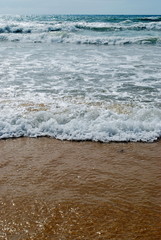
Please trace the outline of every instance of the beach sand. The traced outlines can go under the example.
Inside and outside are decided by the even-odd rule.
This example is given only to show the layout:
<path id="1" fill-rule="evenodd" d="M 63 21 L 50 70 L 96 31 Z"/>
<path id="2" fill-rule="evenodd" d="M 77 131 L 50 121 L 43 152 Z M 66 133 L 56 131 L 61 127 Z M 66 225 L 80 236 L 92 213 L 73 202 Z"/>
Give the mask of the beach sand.
<path id="1" fill-rule="evenodd" d="M 161 141 L 153 143 L 109 143 L 77 142 L 61 141 L 48 138 L 18 138 L 20 139 L 0 140 L 0 240 L 81 240 L 131 240 L 135 239 L 144 240 L 161 240 Z"/>

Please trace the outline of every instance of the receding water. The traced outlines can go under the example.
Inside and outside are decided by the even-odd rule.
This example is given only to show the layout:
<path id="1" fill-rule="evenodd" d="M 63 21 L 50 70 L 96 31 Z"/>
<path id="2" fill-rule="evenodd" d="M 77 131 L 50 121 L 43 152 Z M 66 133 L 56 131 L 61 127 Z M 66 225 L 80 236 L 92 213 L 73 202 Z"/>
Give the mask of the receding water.
<path id="1" fill-rule="evenodd" d="M 47 138 L 42 138 L 38 139 L 23 139 L 0 141 L 0 190 L 0 240 L 20 240 L 69 239 L 73 240 L 77 239 L 88 240 L 94 239 L 131 240 L 159 240 L 161 236 L 161 153 L 160 142 L 150 144 L 144 143 L 117 143 L 106 144 L 86 142 L 62 142 Z"/>

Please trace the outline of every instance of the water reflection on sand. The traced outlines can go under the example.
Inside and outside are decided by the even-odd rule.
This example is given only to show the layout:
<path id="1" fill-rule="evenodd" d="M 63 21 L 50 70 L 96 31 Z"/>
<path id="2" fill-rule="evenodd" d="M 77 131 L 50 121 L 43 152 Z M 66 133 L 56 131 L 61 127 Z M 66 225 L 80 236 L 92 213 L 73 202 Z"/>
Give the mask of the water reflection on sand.
<path id="1" fill-rule="evenodd" d="M 31 139 L 27 138 L 12 140 L 0 141 L 0 240 L 11 239 L 30 240 L 43 240 L 47 239 L 58 240 L 96 239 L 129 240 L 137 239 L 144 240 L 161 240 L 161 142 L 151 143 L 109 143 L 75 142 L 59 141 L 48 138 Z"/>

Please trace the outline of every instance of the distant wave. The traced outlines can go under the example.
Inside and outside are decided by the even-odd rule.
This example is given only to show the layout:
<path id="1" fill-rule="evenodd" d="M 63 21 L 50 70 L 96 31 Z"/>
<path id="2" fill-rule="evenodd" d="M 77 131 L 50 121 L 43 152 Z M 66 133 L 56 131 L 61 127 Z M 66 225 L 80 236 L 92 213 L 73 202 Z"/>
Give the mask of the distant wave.
<path id="1" fill-rule="evenodd" d="M 69 33 L 62 31 L 58 30 L 54 30 L 46 33 L 36 33 L 30 34 L 29 32 L 25 31 L 25 35 L 20 29 L 15 31 L 16 34 L 0 34 L 0 41 L 20 42 L 39 43 L 58 43 L 75 44 L 79 44 L 100 45 L 140 45 L 144 44 L 159 45 L 161 44 L 161 37 L 149 36 L 128 37 L 116 36 L 86 36 L 80 35 L 73 33 Z"/>
<path id="2" fill-rule="evenodd" d="M 109 45 L 142 44 L 161 44 L 161 16 L 87 16 L 47 16 L 0 16 L 0 41 L 22 42 L 43 43 L 63 43 L 86 44 L 105 45 Z"/>
<path id="3" fill-rule="evenodd" d="M 150 22 L 160 22 L 161 20 L 161 16 L 152 16 L 148 17 L 144 17 L 138 18 L 139 21 Z"/>
<path id="4" fill-rule="evenodd" d="M 126 30 L 133 31 L 141 31 L 145 30 L 149 31 L 151 30 L 155 31 L 160 31 L 161 29 L 161 21 L 157 23 L 156 22 L 144 23 L 141 22 L 137 23 L 132 23 L 128 21 L 124 21 L 126 22 L 116 23 L 102 23 L 96 22 L 92 23 L 82 22 L 63 22 L 59 23 L 55 22 L 43 23 L 25 22 L 21 23 L 13 22 L 7 22 L 0 23 L 0 34 L 5 33 L 36 33 L 34 32 L 40 33 L 44 32 L 63 31 L 72 32 L 82 30 L 94 31 L 99 32 L 120 31 L 128 31 Z"/>
<path id="5" fill-rule="evenodd" d="M 87 30 L 102 32 L 115 31 L 123 31 L 127 30 L 132 31 L 139 31 L 148 30 L 146 31 L 153 30 L 153 31 L 156 30 L 156 31 L 161 30 L 161 22 L 159 23 L 152 22 L 148 23 L 132 23 L 128 21 L 124 22 L 115 24 L 117 23 L 109 23 L 111 24 L 101 23 L 79 23 L 74 26 L 78 29 Z"/>

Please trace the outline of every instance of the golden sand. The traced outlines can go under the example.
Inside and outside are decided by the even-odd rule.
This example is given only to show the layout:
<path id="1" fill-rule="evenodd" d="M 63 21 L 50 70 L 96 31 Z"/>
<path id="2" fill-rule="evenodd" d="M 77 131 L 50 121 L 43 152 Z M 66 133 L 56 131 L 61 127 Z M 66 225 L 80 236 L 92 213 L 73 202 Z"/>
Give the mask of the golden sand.
<path id="1" fill-rule="evenodd" d="M 4 140 L 0 140 L 0 240 L 87 240 L 161 240 L 161 142 L 149 143 L 108 143 L 76 142 L 60 141 L 48 138 L 18 138 L 20 139 Z"/>

